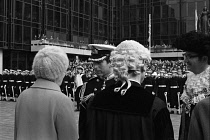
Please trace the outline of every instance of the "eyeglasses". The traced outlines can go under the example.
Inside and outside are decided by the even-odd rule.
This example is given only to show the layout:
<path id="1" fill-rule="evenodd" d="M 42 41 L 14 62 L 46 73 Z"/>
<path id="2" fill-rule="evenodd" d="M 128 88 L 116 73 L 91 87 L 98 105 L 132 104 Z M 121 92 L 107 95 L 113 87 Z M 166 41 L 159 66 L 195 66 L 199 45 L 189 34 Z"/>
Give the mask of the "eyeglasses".
<path id="1" fill-rule="evenodd" d="M 189 54 L 183 53 L 185 54 L 182 54 L 184 58 L 185 59 L 189 59 L 197 57 L 199 57 L 199 55 L 195 55 Z"/>

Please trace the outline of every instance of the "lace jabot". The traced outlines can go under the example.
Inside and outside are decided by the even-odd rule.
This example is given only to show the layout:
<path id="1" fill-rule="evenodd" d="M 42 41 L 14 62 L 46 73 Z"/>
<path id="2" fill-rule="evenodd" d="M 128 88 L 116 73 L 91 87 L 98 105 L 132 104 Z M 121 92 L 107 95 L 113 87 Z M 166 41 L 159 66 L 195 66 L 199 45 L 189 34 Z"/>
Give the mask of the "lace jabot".
<path id="1" fill-rule="evenodd" d="M 210 94 L 210 66 L 208 66 L 206 70 L 201 73 L 196 75 L 192 73 L 190 74 L 189 75 L 185 84 L 185 89 L 181 97 L 181 100 L 187 104 L 195 104 L 202 100 L 203 99 Z"/>

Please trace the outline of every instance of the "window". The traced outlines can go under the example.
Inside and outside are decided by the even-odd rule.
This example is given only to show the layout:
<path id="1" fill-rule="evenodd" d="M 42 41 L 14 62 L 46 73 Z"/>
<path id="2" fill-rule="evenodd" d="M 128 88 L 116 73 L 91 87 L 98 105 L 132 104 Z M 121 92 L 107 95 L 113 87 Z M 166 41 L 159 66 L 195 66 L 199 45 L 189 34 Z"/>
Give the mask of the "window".
<path id="1" fill-rule="evenodd" d="M 162 18 L 168 18 L 168 5 L 163 5 L 162 8 Z"/>
<path id="2" fill-rule="evenodd" d="M 84 31 L 85 33 L 89 33 L 89 20 L 85 19 L 84 22 Z"/>
<path id="3" fill-rule="evenodd" d="M 18 65 L 19 69 L 26 69 L 26 65 L 27 61 L 26 62 L 27 58 L 27 54 L 25 53 L 17 53 L 19 54 L 19 57 L 18 61 L 19 59 Z"/>
<path id="4" fill-rule="evenodd" d="M 55 12 L 54 19 L 54 26 L 56 27 L 60 27 L 60 12 Z"/>
<path id="5" fill-rule="evenodd" d="M 108 25 L 104 25 L 104 36 L 107 37 L 108 36 L 107 29 L 108 31 L 107 26 Z"/>
<path id="6" fill-rule="evenodd" d="M 131 37 L 136 37 L 137 36 L 137 32 L 136 25 L 131 25 Z"/>
<path id="7" fill-rule="evenodd" d="M 30 21 L 31 19 L 31 5 L 29 4 L 25 4 L 24 11 L 24 20 L 26 20 Z"/>
<path id="8" fill-rule="evenodd" d="M 101 23 L 99 23 L 99 36 L 104 36 L 104 34 L 103 27 Z"/>
<path id="9" fill-rule="evenodd" d="M 103 14 L 102 16 L 103 12 L 103 9 L 100 5 L 98 8 L 98 18 L 101 19 L 103 18 Z"/>
<path id="10" fill-rule="evenodd" d="M 169 35 L 177 35 L 177 22 L 169 22 L 169 28 L 168 26 L 169 30 Z"/>
<path id="11" fill-rule="evenodd" d="M 154 6 L 153 9 L 153 14 L 152 14 L 154 19 L 159 19 L 160 17 L 160 6 Z"/>
<path id="12" fill-rule="evenodd" d="M 48 16 L 46 17 L 48 17 L 47 24 L 51 26 L 53 26 L 53 11 L 48 9 L 48 13 L 47 11 Z"/>
<path id="13" fill-rule="evenodd" d="M 0 41 L 3 41 L 4 29 L 3 22 L 0 22 L 0 33 L 1 31 L 0 37 Z"/>
<path id="14" fill-rule="evenodd" d="M 98 7 L 99 6 L 95 5 L 94 6 L 95 11 L 94 9 L 95 13 L 94 11 L 94 17 L 98 17 Z"/>
<path id="15" fill-rule="evenodd" d="M 62 13 L 61 16 L 61 26 L 62 28 L 66 28 L 66 21 L 67 17 L 66 14 Z"/>
<path id="16" fill-rule="evenodd" d="M 85 14 L 88 15 L 89 15 L 89 9 L 90 11 L 89 6 L 89 2 L 87 1 L 85 1 Z"/>
<path id="17" fill-rule="evenodd" d="M 180 12 L 179 7 L 179 4 L 172 4 L 174 5 L 169 5 L 169 10 L 168 8 L 169 13 L 169 17 L 172 17 L 179 18 L 180 14 L 179 16 Z"/>
<path id="18" fill-rule="evenodd" d="M 15 25 L 15 42 L 20 43 L 22 43 L 22 26 L 18 25 Z"/>
<path id="19" fill-rule="evenodd" d="M 160 32 L 160 23 L 155 23 L 154 22 L 153 27 L 154 36 L 159 36 Z"/>
<path id="20" fill-rule="evenodd" d="M 78 31 L 78 17 L 73 17 L 73 30 Z"/>
<path id="21" fill-rule="evenodd" d="M 161 35 L 168 35 L 168 26 L 167 22 L 162 22 L 161 25 Z"/>
<path id="22" fill-rule="evenodd" d="M 144 20 L 145 19 L 144 12 L 145 12 L 144 8 L 140 8 L 139 13 L 139 18 L 140 20 Z"/>
<path id="23" fill-rule="evenodd" d="M 135 21 L 136 20 L 137 14 L 136 15 L 137 10 L 135 9 L 130 9 L 130 21 Z"/>
<path id="24" fill-rule="evenodd" d="M 22 6 L 22 2 L 16 1 L 15 15 L 15 18 L 20 19 L 22 19 L 22 11 L 23 7 Z"/>
<path id="25" fill-rule="evenodd" d="M 54 4 L 54 0 L 48 0 L 48 4 L 54 5 L 52 4 Z"/>
<path id="26" fill-rule="evenodd" d="M 98 23 L 95 23 L 94 26 L 94 34 L 97 35 L 98 35 Z"/>
<path id="27" fill-rule="evenodd" d="M 80 7 L 79 10 L 80 8 L 80 13 L 83 13 L 84 11 L 83 7 L 84 9 L 84 0 L 80 0 L 80 5 L 79 3 Z"/>
<path id="28" fill-rule="evenodd" d="M 129 5 L 129 0 L 124 0 L 124 5 Z"/>
<path id="29" fill-rule="evenodd" d="M 139 24 L 139 36 L 144 36 L 144 24 Z"/>
<path id="30" fill-rule="evenodd" d="M 106 20 L 107 20 L 107 18 L 108 12 L 106 8 L 104 8 L 103 11 L 103 19 Z M 114 15 L 113 14 L 113 16 L 114 16 Z"/>
<path id="31" fill-rule="evenodd" d="M 188 17 L 195 17 L 195 3 L 188 3 Z"/>
<path id="32" fill-rule="evenodd" d="M 74 0 L 74 11 L 78 12 L 78 0 Z"/>
<path id="33" fill-rule="evenodd" d="M 60 0 L 55 0 L 55 6 L 60 7 Z"/>
<path id="34" fill-rule="evenodd" d="M 66 8 L 67 8 L 67 1 L 65 0 L 61 0 L 61 7 Z"/>
<path id="35" fill-rule="evenodd" d="M 81 32 L 82 34 L 83 30 L 83 18 L 79 18 L 79 32 Z"/>
<path id="36" fill-rule="evenodd" d="M 23 39 L 25 44 L 31 44 L 31 28 L 29 27 L 24 27 L 24 36 L 23 34 L 24 38 L 25 39 Z"/>
<path id="37" fill-rule="evenodd" d="M 24 0 L 24 2 L 31 3 L 31 0 Z"/>
<path id="38" fill-rule="evenodd" d="M 129 10 L 126 6 L 123 10 L 123 21 L 128 21 L 129 19 Z"/>
<path id="39" fill-rule="evenodd" d="M 186 32 L 188 32 L 194 30 L 195 30 L 195 21 L 193 20 L 188 20 L 186 26 L 187 24 L 186 28 Z"/>
<path id="40" fill-rule="evenodd" d="M 181 8 L 181 13 L 182 11 L 181 15 L 182 13 L 182 17 L 186 17 L 187 16 L 187 12 L 186 9 L 187 11 L 186 3 L 182 3 Z"/>
<path id="41" fill-rule="evenodd" d="M 4 0 L 0 0 L 0 15 L 4 15 Z"/>
<path id="42" fill-rule="evenodd" d="M 130 0 L 130 5 L 138 5 L 139 4 L 139 0 Z"/>
<path id="43" fill-rule="evenodd" d="M 12 64 L 12 68 L 16 68 L 17 70 L 18 58 L 18 52 L 17 51 L 13 51 L 12 53 L 11 51 L 11 58 Z"/>
<path id="44" fill-rule="evenodd" d="M 32 22 L 39 22 L 39 7 L 37 6 L 33 6 L 32 9 Z"/>
<path id="45" fill-rule="evenodd" d="M 129 26 L 123 26 L 123 37 L 129 37 Z"/>

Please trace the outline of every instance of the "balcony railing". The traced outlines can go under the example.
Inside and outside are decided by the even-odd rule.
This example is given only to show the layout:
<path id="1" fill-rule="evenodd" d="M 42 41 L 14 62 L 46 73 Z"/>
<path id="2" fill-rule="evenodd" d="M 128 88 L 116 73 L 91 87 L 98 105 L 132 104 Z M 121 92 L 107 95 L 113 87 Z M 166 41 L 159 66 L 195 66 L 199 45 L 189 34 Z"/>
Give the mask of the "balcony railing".
<path id="1" fill-rule="evenodd" d="M 31 43 L 32 46 L 37 45 L 51 45 L 70 48 L 80 49 L 87 50 L 91 50 L 91 49 L 88 45 L 88 44 L 74 42 L 66 41 L 55 39 L 42 39 L 38 40 L 32 40 Z"/>

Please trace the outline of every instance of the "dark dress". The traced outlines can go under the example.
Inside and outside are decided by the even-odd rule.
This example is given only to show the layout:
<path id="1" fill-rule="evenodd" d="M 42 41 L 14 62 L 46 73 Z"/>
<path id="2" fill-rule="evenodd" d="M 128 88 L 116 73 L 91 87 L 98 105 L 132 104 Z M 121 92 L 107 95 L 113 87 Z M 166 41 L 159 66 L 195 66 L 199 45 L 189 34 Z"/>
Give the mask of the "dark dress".
<path id="1" fill-rule="evenodd" d="M 165 103 L 160 99 L 156 97 L 148 92 L 136 82 L 132 82 L 131 81 L 132 85 L 122 97 L 121 93 L 121 89 L 118 93 L 113 90 L 117 87 L 121 87 L 118 84 L 111 86 L 102 91 L 95 96 L 88 109 L 87 128 L 88 132 L 86 138 L 88 140 L 174 140 L 174 134 L 169 112 L 168 111 Z"/>

